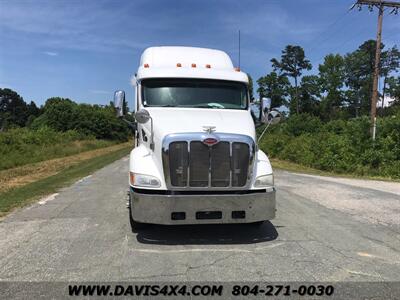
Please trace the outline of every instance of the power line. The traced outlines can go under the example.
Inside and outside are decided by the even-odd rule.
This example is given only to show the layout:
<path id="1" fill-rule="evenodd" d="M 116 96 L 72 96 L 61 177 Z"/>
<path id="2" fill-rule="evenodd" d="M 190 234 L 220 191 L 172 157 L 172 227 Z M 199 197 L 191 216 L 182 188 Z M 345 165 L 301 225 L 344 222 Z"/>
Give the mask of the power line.
<path id="1" fill-rule="evenodd" d="M 356 31 L 358 32 L 354 35 L 345 40 L 341 43 L 337 45 L 337 49 L 339 49 L 348 43 L 348 42 L 353 41 L 354 41 L 355 37 L 357 37 L 362 33 L 366 32 L 369 29 L 364 27 L 360 29 L 362 30 Z M 314 62 L 318 63 L 328 55 L 326 54 L 323 55 Z"/>
<path id="2" fill-rule="evenodd" d="M 345 13 L 341 15 L 334 21 L 329 25 L 327 27 L 324 31 L 319 34 L 316 38 L 311 41 L 311 43 L 313 43 L 317 42 L 319 38 L 323 36 L 328 32 L 330 28 L 337 24 L 337 23 L 343 19 L 348 15 L 349 15 L 350 11 L 354 8 L 355 4 L 353 4 Z M 319 46 L 325 42 L 333 38 L 335 33 L 336 33 L 341 29 L 343 28 L 339 27 L 338 29 L 334 31 L 330 34 L 324 39 L 319 42 L 318 43 L 318 47 L 314 47 L 312 48 L 308 51 L 309 53 L 313 52 L 313 50 L 321 48 Z M 346 26 L 349 26 L 358 21 L 353 18 L 352 21 Z"/>
<path id="3" fill-rule="evenodd" d="M 335 25 L 340 21 L 346 17 L 350 11 L 349 9 L 345 14 L 340 15 L 336 20 L 326 27 L 326 29 L 322 32 L 314 39 L 309 43 L 316 43 L 319 39 L 319 38 L 324 36 L 329 30 L 331 28 Z M 334 33 L 335 33 L 339 30 L 335 30 L 332 34 L 329 35 L 324 39 L 318 43 L 319 46 L 323 43 L 332 38 Z M 312 47 L 308 52 L 310 53 L 314 50 L 319 48 L 321 47 Z M 341 29 L 340 27 L 339 29 Z"/>
<path id="4" fill-rule="evenodd" d="M 363 27 L 357 33 L 357 34 L 338 45 L 340 46 L 336 46 L 336 48 L 340 48 L 344 45 L 346 44 L 362 33 L 370 29 Z M 335 33 L 339 31 L 337 30 L 335 31 L 325 39 L 320 42 L 318 47 L 311 48 L 308 52 L 309 53 L 316 49 L 321 49 L 324 47 L 320 47 L 322 43 L 327 41 L 333 38 Z M 325 55 L 316 60 L 317 63 L 323 59 L 326 55 Z M 350 26 L 357 21 L 354 19 L 353 19 L 354 21 L 346 25 Z M 352 6 L 346 13 L 344 16 L 348 14 L 351 10 L 354 7 Z M 388 9 L 384 9 L 385 12 Z"/>

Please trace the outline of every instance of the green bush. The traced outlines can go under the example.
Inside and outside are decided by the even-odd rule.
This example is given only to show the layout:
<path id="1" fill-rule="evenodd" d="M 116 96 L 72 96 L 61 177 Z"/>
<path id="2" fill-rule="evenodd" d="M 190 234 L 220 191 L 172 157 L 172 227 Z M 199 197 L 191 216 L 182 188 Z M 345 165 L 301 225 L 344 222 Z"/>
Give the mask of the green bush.
<path id="1" fill-rule="evenodd" d="M 321 129 L 322 125 L 321 120 L 317 117 L 307 114 L 298 114 L 300 115 L 295 115 L 289 118 L 288 118 L 286 122 L 282 124 L 282 131 L 288 135 L 297 136 L 307 133 L 313 133 L 317 132 Z"/>
<path id="2" fill-rule="evenodd" d="M 260 143 L 260 147 L 272 157 L 290 161 L 318 169 L 340 173 L 353 173 L 359 175 L 382 176 L 400 179 L 400 111 L 395 115 L 379 118 L 377 124 L 377 138 L 374 143 L 369 134 L 370 125 L 368 116 L 349 120 L 335 120 L 323 124 L 316 118 L 309 115 L 298 115 L 290 117 L 284 122 L 265 134 L 264 138 Z"/>
<path id="3" fill-rule="evenodd" d="M 309 134 L 303 134 L 305 135 L 298 136 L 288 140 L 286 145 L 283 149 L 281 155 L 282 159 L 287 160 L 306 165 L 311 165 L 314 159 L 314 154 L 312 148 L 313 147 L 312 138 Z"/>

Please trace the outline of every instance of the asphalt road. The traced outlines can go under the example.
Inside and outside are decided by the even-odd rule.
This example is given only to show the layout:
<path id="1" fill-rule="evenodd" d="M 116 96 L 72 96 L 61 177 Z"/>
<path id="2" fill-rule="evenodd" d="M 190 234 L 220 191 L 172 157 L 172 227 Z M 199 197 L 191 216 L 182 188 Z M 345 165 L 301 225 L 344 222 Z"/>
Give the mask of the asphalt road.
<path id="1" fill-rule="evenodd" d="M 277 199 L 277 218 L 257 229 L 247 225 L 154 226 L 136 234 L 130 231 L 126 201 L 128 164 L 126 157 L 102 169 L 54 195 L 31 206 L 12 213 L 0 222 L 0 281 L 7 281 L 125 281 L 201 281 L 276 281 L 400 281 L 400 184 L 302 175 L 280 171 L 276 171 Z"/>

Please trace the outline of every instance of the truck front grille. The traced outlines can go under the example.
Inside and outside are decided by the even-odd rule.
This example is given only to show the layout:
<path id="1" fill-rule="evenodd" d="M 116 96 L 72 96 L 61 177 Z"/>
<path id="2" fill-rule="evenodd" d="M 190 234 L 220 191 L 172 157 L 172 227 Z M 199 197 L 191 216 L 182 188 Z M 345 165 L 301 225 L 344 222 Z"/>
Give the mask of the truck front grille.
<path id="1" fill-rule="evenodd" d="M 170 144 L 169 161 L 171 173 L 171 184 L 174 186 L 187 186 L 188 164 L 189 159 L 188 154 L 188 149 L 187 142 L 174 142 Z"/>
<path id="2" fill-rule="evenodd" d="M 218 143 L 212 146 L 205 145 L 202 141 L 205 134 L 199 133 L 196 140 L 194 134 L 190 135 L 191 139 L 185 139 L 185 136 L 179 135 L 174 135 L 168 139 L 163 145 L 163 156 L 164 172 L 166 177 L 167 185 L 172 188 L 193 188 L 197 189 L 208 188 L 217 188 L 217 189 L 245 187 L 248 183 L 254 155 L 254 144 L 252 139 L 246 136 L 230 135 L 225 134 L 220 137 Z"/>
<path id="3" fill-rule="evenodd" d="M 190 174 L 189 182 L 189 186 L 196 187 L 207 187 L 209 179 L 209 162 L 210 158 L 209 147 L 198 141 L 190 142 L 190 147 L 189 154 L 190 160 L 189 169 L 190 167 L 189 176 Z"/>
<path id="4" fill-rule="evenodd" d="M 209 148 L 210 153 L 211 179 L 211 186 L 216 187 L 228 187 L 230 183 L 231 169 L 230 146 L 230 142 L 221 142 Z M 247 161 L 245 158 L 242 163 L 243 165 L 243 171 L 246 172 L 245 178 L 247 176 L 248 158 L 248 152 L 247 155 Z"/>

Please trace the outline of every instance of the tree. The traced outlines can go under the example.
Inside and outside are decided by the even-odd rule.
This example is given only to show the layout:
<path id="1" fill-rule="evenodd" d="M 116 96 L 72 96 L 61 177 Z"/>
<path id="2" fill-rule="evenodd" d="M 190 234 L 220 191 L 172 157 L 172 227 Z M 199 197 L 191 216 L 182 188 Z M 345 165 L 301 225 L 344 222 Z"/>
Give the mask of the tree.
<path id="1" fill-rule="evenodd" d="M 388 77 L 387 81 L 386 94 L 387 94 L 392 98 L 394 99 L 395 103 L 396 104 L 400 104 L 400 77 L 394 78 L 396 77 Z"/>
<path id="2" fill-rule="evenodd" d="M 344 58 L 339 54 L 330 54 L 324 57 L 324 63 L 319 65 L 319 81 L 321 85 L 321 92 L 326 93 L 326 96 L 322 99 L 321 104 L 321 117 L 325 120 L 329 120 L 333 118 L 336 110 L 343 105 L 344 97 L 344 93 L 342 89 L 344 83 L 345 71 Z"/>
<path id="3" fill-rule="evenodd" d="M 31 101 L 30 104 L 27 105 L 28 117 L 26 121 L 25 126 L 30 127 L 35 119 L 41 114 L 41 109 L 37 107 L 34 101 Z"/>
<path id="4" fill-rule="evenodd" d="M 40 115 L 41 113 L 40 107 L 39 109 L 33 100 L 32 102 L 31 100 L 30 104 L 27 105 L 27 109 L 29 116 L 33 116 L 36 117 Z"/>
<path id="5" fill-rule="evenodd" d="M 298 80 L 301 75 L 303 70 L 310 70 L 312 67 L 311 63 L 305 57 L 304 49 L 299 46 L 287 45 L 282 52 L 281 59 L 279 62 L 276 58 L 271 59 L 272 65 L 275 71 L 279 70 L 282 75 L 292 77 L 295 83 L 295 90 L 296 112 L 299 113 L 300 111 L 300 106 L 298 96 Z"/>
<path id="6" fill-rule="evenodd" d="M 11 89 L 5 88 L 4 89 L 0 88 L 0 131 L 10 126 L 25 126 L 28 116 L 28 111 L 26 103 L 20 95 Z"/>
<path id="7" fill-rule="evenodd" d="M 68 98 L 52 97 L 47 100 L 43 108 L 43 114 L 39 117 L 34 120 L 32 126 L 37 127 L 44 125 L 48 126 L 58 131 L 65 131 L 75 129 L 76 122 L 78 122 L 77 108 L 77 104 Z"/>
<path id="8" fill-rule="evenodd" d="M 400 51 L 396 48 L 398 47 L 394 46 L 386 51 L 382 52 L 380 71 L 382 76 L 384 80 L 383 82 L 382 97 L 382 109 L 384 106 L 384 100 L 386 88 L 387 80 L 389 76 L 392 71 L 396 71 L 400 66 Z"/>
<path id="9" fill-rule="evenodd" d="M 252 102 L 254 101 L 253 86 L 253 81 L 251 76 L 249 76 L 251 75 L 247 73 L 249 83 L 248 86 L 249 93 L 250 97 L 250 101 Z"/>
<path id="10" fill-rule="evenodd" d="M 309 76 L 303 76 L 301 80 L 299 91 L 300 91 L 299 95 L 300 103 L 300 111 L 303 113 L 308 113 L 317 116 L 319 115 L 319 100 L 321 96 L 320 78 L 314 74 Z"/>
<path id="11" fill-rule="evenodd" d="M 287 77 L 283 75 L 279 75 L 275 72 L 272 72 L 264 77 L 260 77 L 257 81 L 259 87 L 257 91 L 260 96 L 260 100 L 261 98 L 266 97 L 271 99 L 271 107 L 278 107 L 286 104 L 286 96 L 288 96 L 288 92 L 290 85 L 290 83 Z"/>
<path id="12" fill-rule="evenodd" d="M 351 90 L 345 94 L 352 96 L 347 99 L 348 104 L 353 108 L 356 116 L 358 116 L 359 112 L 362 114 L 369 114 L 370 110 L 373 78 L 375 59 L 375 48 L 376 42 L 373 40 L 368 40 L 358 47 L 359 48 L 353 52 L 346 54 L 344 58 L 345 62 L 345 85 Z M 381 48 L 383 49 L 385 45 L 381 44 Z"/>

